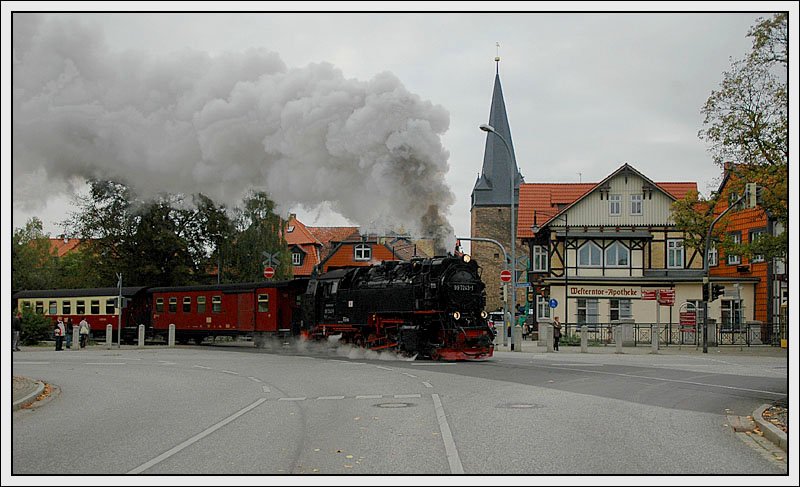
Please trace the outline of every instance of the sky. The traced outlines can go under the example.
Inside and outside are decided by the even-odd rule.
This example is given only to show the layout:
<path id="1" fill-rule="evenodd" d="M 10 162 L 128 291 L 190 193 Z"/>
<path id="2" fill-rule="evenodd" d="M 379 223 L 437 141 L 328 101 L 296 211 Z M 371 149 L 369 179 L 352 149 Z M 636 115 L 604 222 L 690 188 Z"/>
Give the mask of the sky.
<path id="1" fill-rule="evenodd" d="M 65 231 L 59 224 L 75 211 L 74 196 L 85 190 L 84 177 L 108 175 L 126 177 L 146 198 L 163 191 L 203 192 L 218 201 L 233 203 L 249 188 L 269 191 L 284 216 L 294 212 L 308 226 L 358 225 L 383 232 L 393 226 L 417 233 L 441 222 L 448 233 L 465 237 L 470 235 L 470 195 L 482 165 L 486 134 L 478 126 L 488 121 L 495 71 L 499 70 L 517 163 L 527 182 L 599 182 L 626 162 L 654 181 L 695 181 L 702 195 L 715 190 L 722 174 L 697 132 L 703 128 L 701 108 L 735 58 L 743 58 L 752 46 L 746 33 L 765 12 L 687 12 L 692 4 L 674 3 L 670 12 L 647 12 L 648 4 L 624 4 L 625 12 L 616 4 L 500 3 L 493 12 L 172 12 L 14 14 L 14 54 L 3 49 L 4 67 L 14 58 L 13 228 L 22 227 L 31 216 L 39 217 L 52 237 Z M 307 8 L 303 3 L 249 3 L 224 4 L 236 9 Z M 409 8 L 408 4 L 370 4 L 371 9 Z M 95 8 L 76 1 L 69 9 Z M 22 10 L 43 7 L 16 2 Z M 142 8 L 125 2 L 113 8 Z M 706 11 L 718 4 L 700 4 Z M 10 17 L 4 4 L 3 22 Z"/>

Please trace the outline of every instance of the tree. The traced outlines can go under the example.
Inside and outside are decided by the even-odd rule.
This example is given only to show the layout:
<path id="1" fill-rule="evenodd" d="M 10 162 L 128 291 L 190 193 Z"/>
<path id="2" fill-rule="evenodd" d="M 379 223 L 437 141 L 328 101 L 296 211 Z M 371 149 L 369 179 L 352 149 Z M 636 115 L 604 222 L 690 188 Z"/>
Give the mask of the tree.
<path id="1" fill-rule="evenodd" d="M 235 235 L 225 246 L 227 254 L 225 270 L 227 278 L 236 282 L 256 281 L 264 279 L 263 274 L 265 263 L 264 252 L 277 255 L 280 262 L 276 269 L 275 279 L 287 279 L 292 277 L 291 259 L 283 233 L 283 221 L 274 211 L 274 204 L 265 192 L 253 191 L 243 202 L 243 206 L 236 209 L 234 219 Z"/>
<path id="2" fill-rule="evenodd" d="M 746 58 L 732 62 L 731 70 L 725 72 L 719 89 L 713 91 L 701 110 L 704 115 L 704 128 L 698 132 L 699 137 L 709 143 L 714 162 L 723 167 L 728 161 L 736 163 L 737 178 L 729 190 L 742 194 L 745 182 L 756 182 L 762 189 L 762 205 L 769 215 L 783 225 L 783 234 L 776 237 L 766 236 L 758 243 L 759 249 L 751 248 L 743 251 L 747 253 L 763 253 L 767 258 L 787 256 L 788 244 L 788 33 L 788 14 L 779 13 L 766 20 L 760 18 L 746 35 L 753 38 L 753 49 Z"/>
<path id="3" fill-rule="evenodd" d="M 35 217 L 27 222 L 24 228 L 16 228 L 12 237 L 12 289 L 16 290 L 31 289 L 46 289 L 60 286 L 60 274 L 57 260 L 51 248 L 49 235 L 44 233 L 42 221 Z"/>

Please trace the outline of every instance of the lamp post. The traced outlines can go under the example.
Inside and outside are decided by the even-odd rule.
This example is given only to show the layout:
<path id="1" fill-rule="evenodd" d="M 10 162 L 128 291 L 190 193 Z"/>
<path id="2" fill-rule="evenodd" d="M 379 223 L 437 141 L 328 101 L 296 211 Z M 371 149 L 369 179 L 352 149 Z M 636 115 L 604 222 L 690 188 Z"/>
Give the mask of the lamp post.
<path id="1" fill-rule="evenodd" d="M 567 212 L 562 215 L 553 217 L 552 220 L 560 220 L 564 222 L 565 228 L 565 233 L 564 254 L 563 258 L 564 266 L 564 273 L 565 291 L 564 302 L 565 308 L 564 325 L 567 326 L 569 321 L 568 308 L 568 262 L 567 258 L 568 252 L 568 231 L 569 229 Z M 533 235 L 537 234 L 540 229 L 536 221 L 536 211 L 534 211 L 534 223 L 531 228 Z"/>
<path id="2" fill-rule="evenodd" d="M 512 277 L 511 286 L 512 284 L 511 297 L 511 325 L 510 350 L 514 351 L 515 347 L 513 329 L 516 323 L 516 260 L 515 243 L 516 239 L 515 224 L 515 183 L 516 175 L 513 170 L 515 166 L 512 152 L 506 140 L 490 125 L 486 124 L 482 124 L 479 128 L 483 131 L 492 133 L 501 139 L 508 152 L 511 164 L 509 165 L 511 174 L 510 175 L 511 217 L 511 265 L 510 263 Z"/>

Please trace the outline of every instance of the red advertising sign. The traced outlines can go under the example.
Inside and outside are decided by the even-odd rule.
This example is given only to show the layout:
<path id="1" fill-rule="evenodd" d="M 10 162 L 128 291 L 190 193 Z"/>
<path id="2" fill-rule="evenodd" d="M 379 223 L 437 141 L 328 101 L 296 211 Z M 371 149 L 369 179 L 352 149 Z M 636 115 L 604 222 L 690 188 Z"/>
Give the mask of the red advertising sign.
<path id="1" fill-rule="evenodd" d="M 696 313 L 692 311 L 690 312 L 680 312 L 680 324 L 682 332 L 696 332 L 696 325 L 697 327 L 696 318 Z"/>
<path id="2" fill-rule="evenodd" d="M 660 305 L 670 306 L 674 305 L 675 299 L 675 292 L 673 288 L 668 290 L 658 290 L 658 301 Z"/>
<path id="3" fill-rule="evenodd" d="M 511 272 L 508 270 L 505 270 L 501 271 L 500 276 L 501 281 L 506 282 L 510 282 L 512 277 Z"/>
<path id="4" fill-rule="evenodd" d="M 272 267 L 265 267 L 263 273 L 264 277 L 268 279 L 273 277 L 275 273 L 275 269 Z"/>
<path id="5" fill-rule="evenodd" d="M 642 300 L 655 300 L 656 298 L 656 290 L 642 290 Z"/>

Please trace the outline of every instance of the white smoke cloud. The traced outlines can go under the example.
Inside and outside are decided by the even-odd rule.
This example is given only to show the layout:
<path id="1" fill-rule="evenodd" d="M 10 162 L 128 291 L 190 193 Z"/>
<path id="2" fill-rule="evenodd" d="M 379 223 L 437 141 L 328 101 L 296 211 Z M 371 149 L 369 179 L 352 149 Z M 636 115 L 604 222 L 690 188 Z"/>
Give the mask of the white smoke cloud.
<path id="1" fill-rule="evenodd" d="M 298 204 L 311 209 L 325 202 L 336 212 L 365 228 L 403 228 L 419 235 L 436 232 L 454 241 L 453 231 L 445 217 L 455 197 L 445 183 L 449 154 L 440 141 L 449 126 L 449 113 L 409 92 L 392 73 L 382 73 L 367 81 L 347 79 L 333 65 L 322 63 L 289 70 L 277 54 L 261 48 L 215 56 L 189 49 L 153 58 L 133 51 L 112 52 L 106 46 L 101 32 L 71 20 L 44 18 L 34 14 L 16 14 L 14 25 L 13 121 L 15 204 L 31 208 L 41 205 L 41 188 L 66 192 L 85 178 L 106 177 L 123 181 L 145 198 L 163 192 L 204 193 L 219 203 L 235 206 L 250 189 L 266 190 L 283 209 Z"/>

